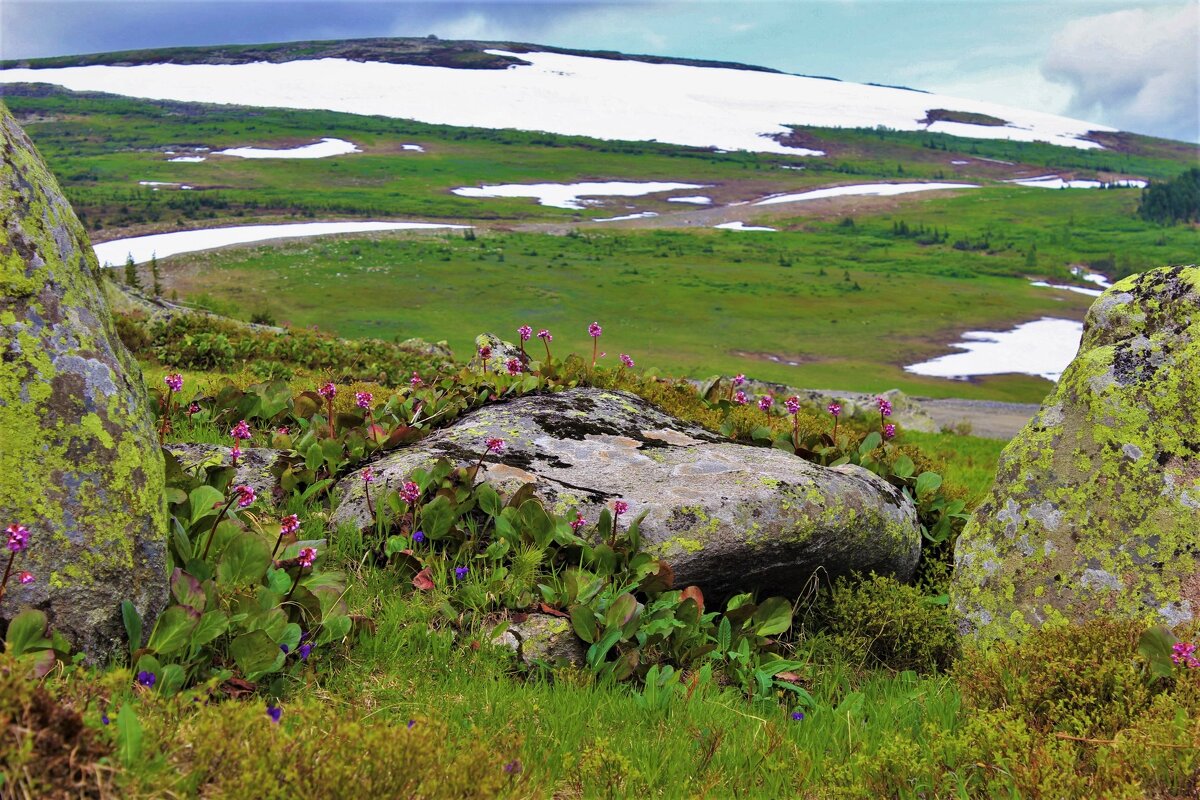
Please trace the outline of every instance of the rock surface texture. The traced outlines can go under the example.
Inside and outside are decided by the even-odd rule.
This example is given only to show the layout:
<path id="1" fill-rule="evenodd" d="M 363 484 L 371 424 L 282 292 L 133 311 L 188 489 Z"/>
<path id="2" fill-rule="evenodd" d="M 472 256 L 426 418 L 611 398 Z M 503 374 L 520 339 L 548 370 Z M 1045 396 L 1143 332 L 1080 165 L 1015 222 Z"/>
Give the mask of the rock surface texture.
<path id="1" fill-rule="evenodd" d="M 96 660 L 125 645 L 119 605 L 128 598 L 144 617 L 147 632 L 167 598 L 165 538 L 164 464 L 138 366 L 118 339 L 99 281 L 97 262 L 85 232 L 43 161 L 8 111 L 0 106 L 0 321 L 4 347 L 0 367 L 0 521 L 23 523 L 31 532 L 30 548 L 19 557 L 19 568 L 33 572 L 37 580 L 27 585 L 11 584 L 0 608 L 0 618 L 9 619 L 24 605 L 46 610 L 53 627 Z"/>
<path id="2" fill-rule="evenodd" d="M 1009 638 L 1046 622 L 1111 614 L 1172 626 L 1192 620 L 1200 608 L 1200 372 L 1200 268 L 1171 266 L 1128 278 L 1106 291 L 1089 310 L 1080 351 L 1036 416 L 1003 452 L 995 485 L 958 540 L 953 594 L 962 632 L 986 638 Z"/>
<path id="3" fill-rule="evenodd" d="M 502 456 L 485 461 L 487 479 L 506 493 L 530 482 L 546 507 L 562 515 L 578 509 L 594 524 L 601 507 L 621 498 L 630 504 L 626 520 L 648 511 L 641 528 L 644 548 L 671 563 L 678 586 L 697 583 L 715 601 L 744 590 L 798 597 L 815 574 L 823 580 L 855 571 L 874 571 L 910 578 L 921 549 L 914 505 L 883 480 L 856 465 L 825 469 L 779 450 L 741 445 L 671 417 L 631 394 L 578 388 L 562 393 L 533 396 L 479 409 L 415 445 L 392 453 L 372 465 L 380 481 L 396 487 L 412 470 L 444 457 L 461 466 L 475 463 L 488 437 L 502 437 L 507 443 Z M 350 475 L 338 487 L 344 499 L 334 515 L 334 523 L 351 522 L 365 528 L 370 520 L 358 475 Z"/>

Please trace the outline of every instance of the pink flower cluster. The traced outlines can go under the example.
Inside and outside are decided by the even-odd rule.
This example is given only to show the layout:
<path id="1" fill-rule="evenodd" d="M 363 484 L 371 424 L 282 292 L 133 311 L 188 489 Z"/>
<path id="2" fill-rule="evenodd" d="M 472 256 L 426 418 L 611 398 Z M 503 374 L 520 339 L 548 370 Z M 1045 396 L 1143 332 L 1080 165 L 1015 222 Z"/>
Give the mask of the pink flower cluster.
<path id="1" fill-rule="evenodd" d="M 591 337 L 596 338 L 600 337 L 602 333 L 602 329 L 598 322 L 592 322 L 588 327 L 588 332 Z"/>
<path id="2" fill-rule="evenodd" d="M 827 407 L 828 412 L 834 417 L 838 417 L 842 411 L 842 407 L 839 403 L 835 402 L 831 402 Z"/>
<path id="3" fill-rule="evenodd" d="M 582 513 L 577 511 L 575 520 L 571 521 L 569 524 L 573 531 L 577 533 L 582 528 L 586 525 L 586 521 Z"/>
<path id="4" fill-rule="evenodd" d="M 181 391 L 183 384 L 183 376 L 177 373 L 176 373 L 165 376 L 164 381 L 171 392 L 177 392 Z"/>
<path id="5" fill-rule="evenodd" d="M 334 383 L 328 382 L 318 389 L 318 394 L 328 401 L 332 401 L 335 397 L 337 393 L 337 389 Z"/>
<path id="6" fill-rule="evenodd" d="M 250 429 L 246 420 L 242 419 L 230 430 L 230 436 L 237 440 L 249 440 L 252 436 Z"/>
<path id="7" fill-rule="evenodd" d="M 421 496 L 421 491 L 418 485 L 412 481 L 406 481 L 403 485 L 400 491 L 401 498 L 410 506 L 414 505 Z"/>
<path id="8" fill-rule="evenodd" d="M 549 342 L 553 340 L 552 334 L 546 329 L 541 329 L 537 334 L 538 338 L 546 342 Z"/>
<path id="9" fill-rule="evenodd" d="M 505 443 L 503 439 L 495 438 L 486 439 L 486 446 L 489 453 L 498 454 L 502 453 L 505 447 Z"/>
<path id="10" fill-rule="evenodd" d="M 614 502 L 613 510 L 614 509 L 615 516 L 620 516 L 628 511 L 628 503 L 622 500 L 618 500 Z"/>
<path id="11" fill-rule="evenodd" d="M 738 390 L 734 396 L 734 402 L 740 405 L 745 405 L 749 403 L 749 399 L 744 390 Z"/>
<path id="12" fill-rule="evenodd" d="M 506 365 L 507 372 L 511 376 L 520 375 L 523 371 L 523 367 L 519 358 L 514 357 L 507 360 Z"/>
<path id="13" fill-rule="evenodd" d="M 29 537 L 29 530 L 24 526 L 16 523 L 12 523 L 6 528 L 7 538 L 7 549 L 14 554 L 22 552 L 28 547 Z"/>
<path id="14" fill-rule="evenodd" d="M 877 396 L 876 400 L 880 413 L 884 417 L 888 417 L 892 415 L 892 405 L 888 399 L 881 395 Z"/>
<path id="15" fill-rule="evenodd" d="M 248 507 L 254 503 L 256 499 L 256 492 L 252 487 L 245 485 L 239 485 L 234 490 L 237 496 L 237 507 L 243 509 Z"/>
<path id="16" fill-rule="evenodd" d="M 373 395 L 369 392 L 356 392 L 356 405 L 363 410 L 370 410 L 373 400 Z"/>
<path id="17" fill-rule="evenodd" d="M 414 371 L 411 378 L 410 383 L 413 388 L 417 388 L 423 385 L 423 381 L 420 376 L 418 372 Z"/>
<path id="18" fill-rule="evenodd" d="M 522 325 L 518 330 L 519 337 L 522 342 L 528 341 L 532 336 L 533 332 L 531 327 L 527 325 Z"/>
<path id="19" fill-rule="evenodd" d="M 785 405 L 788 413 L 794 416 L 797 415 L 800 409 L 800 400 L 798 396 L 791 396 L 785 400 Z"/>
<path id="20" fill-rule="evenodd" d="M 1173 645 L 1173 652 L 1171 657 L 1174 664 L 1186 667 L 1190 669 L 1200 668 L 1200 660 L 1195 656 L 1196 646 L 1194 643 L 1180 641 Z"/>
<path id="21" fill-rule="evenodd" d="M 300 548 L 297 558 L 298 565 L 302 568 L 311 567 L 315 561 L 318 553 L 317 549 L 312 547 Z"/>
<path id="22" fill-rule="evenodd" d="M 635 364 L 634 360 L 627 354 L 622 353 L 619 357 L 623 365 L 627 368 L 633 368 Z"/>
<path id="23" fill-rule="evenodd" d="M 772 407 L 774 403 L 773 395 L 767 394 L 761 396 L 758 401 L 758 407 L 764 412 L 768 412 Z"/>
<path id="24" fill-rule="evenodd" d="M 280 523 L 280 536 L 294 534 L 300 527 L 299 517 L 295 514 L 283 516 Z"/>

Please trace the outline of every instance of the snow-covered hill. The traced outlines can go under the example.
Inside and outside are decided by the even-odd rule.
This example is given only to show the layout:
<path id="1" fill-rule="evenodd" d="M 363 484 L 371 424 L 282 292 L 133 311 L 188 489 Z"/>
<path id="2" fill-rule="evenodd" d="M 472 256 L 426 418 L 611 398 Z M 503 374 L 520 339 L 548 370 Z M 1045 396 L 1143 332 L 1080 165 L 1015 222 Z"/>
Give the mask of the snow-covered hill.
<path id="1" fill-rule="evenodd" d="M 1087 150 L 1101 146 L 1085 138 L 1088 131 L 1112 131 L 1104 126 L 1045 113 L 910 90 L 775 73 L 540 52 L 487 51 L 528 62 L 505 69 L 463 69 L 329 58 L 278 63 L 101 65 L 37 69 L 18 68 L 0 71 L 0 83 L 53 83 L 74 91 L 97 91 L 142 98 L 335 111 L 409 119 L 438 124 L 531 130 L 615 140 L 651 141 L 723 149 L 821 156 L 821 152 L 784 145 L 779 139 L 790 132 L 788 125 L 923 130 L 976 138 L 1039 141 Z M 937 121 L 926 122 L 933 110 Z"/>

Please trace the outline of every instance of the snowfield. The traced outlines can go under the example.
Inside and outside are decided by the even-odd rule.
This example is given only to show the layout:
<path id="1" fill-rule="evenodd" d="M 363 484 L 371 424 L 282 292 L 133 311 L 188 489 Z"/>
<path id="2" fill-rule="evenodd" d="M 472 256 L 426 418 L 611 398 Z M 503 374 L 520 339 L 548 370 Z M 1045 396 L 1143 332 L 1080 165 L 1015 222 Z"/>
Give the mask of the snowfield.
<path id="1" fill-rule="evenodd" d="M 716 229 L 742 231 L 753 231 L 776 232 L 776 228 L 761 226 L 750 226 L 741 221 L 735 221 L 718 224 L 712 227 Z"/>
<path id="2" fill-rule="evenodd" d="M 662 182 L 632 182 L 611 181 L 607 182 L 584 182 L 568 184 L 554 183 L 485 185 L 481 187 L 462 187 L 451 190 L 454 195 L 473 198 L 536 198 L 541 205 L 566 209 L 584 209 L 589 203 L 584 197 L 633 197 L 668 191 L 705 188 L 709 185 Z"/>
<path id="3" fill-rule="evenodd" d="M 803 201 L 845 196 L 891 196 L 917 192 L 939 190 L 979 188 L 977 184 L 951 183 L 930 183 L 919 183 L 895 184 L 890 183 L 851 185 L 838 186 L 792 194 L 774 195 L 755 202 L 757 206 Z"/>
<path id="4" fill-rule="evenodd" d="M 1007 332 L 983 331 L 969 331 L 963 334 L 963 342 L 950 345 L 963 351 L 905 367 L 906 371 L 926 376 L 961 379 L 977 376 L 1015 373 L 1034 375 L 1056 382 L 1077 353 L 1083 332 L 1083 323 L 1065 319 L 1044 318 L 1016 326 Z"/>
<path id="5" fill-rule="evenodd" d="M 215 152 L 214 155 L 229 156 L 250 159 L 282 158 L 287 159 L 313 159 L 362 152 L 358 147 L 349 141 L 333 138 L 324 138 L 317 142 L 299 147 L 284 149 L 273 149 L 249 147 L 234 148 Z"/>
<path id="6" fill-rule="evenodd" d="M 153 255 L 159 258 L 228 246 L 283 238 L 306 237 L 346 233 L 360 233 L 380 231 L 436 229 L 463 229 L 471 226 L 444 224 L 403 222 L 337 222 L 333 223 L 305 223 L 237 226 L 174 232 L 115 240 L 94 245 L 94 249 L 101 266 L 120 266 L 131 256 L 136 263 L 148 263 Z"/>
<path id="7" fill-rule="evenodd" d="M 0 83 L 37 82 L 56 84 L 76 91 L 97 91 L 143 98 L 303 109 L 317 109 L 418 120 L 437 124 L 540 131 L 613 140 L 652 141 L 699 147 L 818 156 L 820 151 L 783 145 L 778 139 L 790 133 L 789 125 L 924 130 L 974 138 L 1040 141 L 1087 150 L 1101 146 L 1083 138 L 1090 130 L 1111 131 L 1108 127 L 1041 112 L 902 89 L 747 70 L 650 63 L 539 52 L 517 54 L 491 50 L 530 62 L 503 70 L 480 70 L 329 59 L 231 65 L 153 64 L 123 67 L 102 65 L 43 69 L 11 69 L 0 72 Z M 921 123 L 931 108 L 984 114 L 1008 121 L 1008 126 L 988 126 L 949 122 Z"/>
<path id="8" fill-rule="evenodd" d="M 1081 188 L 1090 189 L 1098 189 L 1107 186 L 1126 188 L 1144 188 L 1147 184 L 1146 180 L 1134 179 L 1120 180 L 1104 183 L 1094 180 L 1079 179 L 1075 180 L 1067 180 L 1055 175 L 1048 175 L 1035 178 L 1010 180 L 1006 182 L 1023 186 L 1053 189 L 1062 189 L 1066 188 L 1073 189 Z"/>

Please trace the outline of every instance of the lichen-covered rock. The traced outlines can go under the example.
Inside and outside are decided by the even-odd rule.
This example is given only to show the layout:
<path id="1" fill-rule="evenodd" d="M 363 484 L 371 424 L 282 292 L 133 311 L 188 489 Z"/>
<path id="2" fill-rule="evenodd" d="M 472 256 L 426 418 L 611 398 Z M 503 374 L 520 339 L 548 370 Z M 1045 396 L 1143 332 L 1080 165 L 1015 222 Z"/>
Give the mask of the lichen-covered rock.
<path id="1" fill-rule="evenodd" d="M 547 614 L 527 614 L 521 622 L 514 622 L 494 641 L 514 650 L 524 664 L 531 666 L 538 662 L 550 664 L 566 663 L 575 666 L 582 666 L 586 660 L 586 645 L 575 633 L 569 621 L 564 618 Z"/>
<path id="2" fill-rule="evenodd" d="M 515 358 L 525 368 L 530 359 L 529 354 L 522 351 L 518 346 L 506 341 L 491 333 L 484 333 L 477 336 L 475 340 L 475 355 L 469 363 L 472 370 L 479 372 L 487 371 L 492 373 L 507 374 L 509 361 Z M 482 357 L 483 351 L 489 354 L 487 360 Z"/>
<path id="3" fill-rule="evenodd" d="M 797 597 L 817 572 L 824 578 L 871 570 L 909 579 L 920 552 L 920 535 L 912 502 L 875 475 L 852 464 L 832 469 L 817 466 L 782 451 L 739 444 L 669 416 L 631 394 L 579 388 L 566 392 L 526 397 L 477 410 L 413 446 L 395 451 L 371 465 L 379 482 L 397 486 L 414 469 L 444 457 L 461 466 L 476 462 L 490 436 L 507 442 L 503 454 L 485 461 L 487 480 L 509 493 L 529 482 L 546 507 L 562 515 L 578 509 L 594 524 L 601 507 L 619 498 L 630 504 L 626 521 L 646 510 L 641 529 L 644 547 L 672 564 L 678 585 L 698 584 L 713 601 L 749 589 Z M 352 474 L 337 485 L 343 500 L 333 520 L 371 526 L 360 477 Z"/>
<path id="4" fill-rule="evenodd" d="M 284 451 L 267 448 L 247 448 L 241 452 L 231 486 L 246 485 L 254 489 L 257 496 L 269 503 L 279 481 L 272 471 Z M 231 448 L 226 446 L 196 443 L 173 443 L 166 447 L 178 460 L 183 469 L 189 472 L 202 465 L 231 464 Z"/>
<path id="5" fill-rule="evenodd" d="M 101 659 L 123 643 L 120 602 L 129 599 L 150 624 L 166 601 L 166 510 L 164 496 L 164 466 L 139 367 L 119 341 L 99 283 L 97 263 L 86 234 L 47 167 L 6 108 L 0 105 L 0 322 L 5 342 L 0 362 L 0 520 L 25 524 L 31 531 L 31 548 L 20 556 L 20 567 L 36 574 L 34 583 L 10 586 L 0 608 L 0 618 L 9 619 L 24 605 L 46 610 L 53 626 L 94 658 Z"/>
<path id="6" fill-rule="evenodd" d="M 1200 607 L 1200 363 L 1200 269 L 1171 266 L 1125 279 L 1104 293 L 1089 310 L 1080 351 L 1038 413 L 1003 452 L 995 485 L 958 540 L 953 593 L 962 631 L 986 638 L 1010 637 L 1046 622 L 1110 614 L 1173 626 L 1193 619 Z"/>

